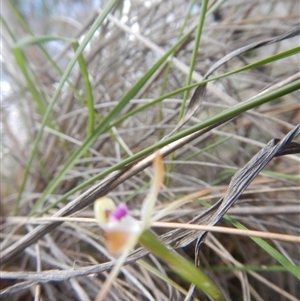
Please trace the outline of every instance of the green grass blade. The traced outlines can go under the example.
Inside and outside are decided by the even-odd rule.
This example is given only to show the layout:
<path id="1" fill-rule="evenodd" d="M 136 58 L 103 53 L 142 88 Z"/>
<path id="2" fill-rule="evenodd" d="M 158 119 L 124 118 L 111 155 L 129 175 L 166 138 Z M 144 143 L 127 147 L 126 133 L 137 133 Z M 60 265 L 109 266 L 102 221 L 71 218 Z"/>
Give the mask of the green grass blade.
<path id="1" fill-rule="evenodd" d="M 241 271 L 248 272 L 246 271 L 265 272 L 286 272 L 288 271 L 286 267 L 282 266 L 266 266 L 264 265 L 260 266 L 248 265 L 244 265 L 242 266 L 212 266 L 211 265 L 210 270 L 215 271 Z"/>
<path id="2" fill-rule="evenodd" d="M 139 242 L 147 249 L 156 256 L 163 260 L 174 272 L 187 281 L 194 284 L 197 288 L 203 292 L 215 301 L 225 301 L 225 299 L 220 291 L 214 284 L 201 270 L 196 268 L 192 263 L 175 252 L 169 249 L 162 243 L 152 234 L 148 230 L 141 235 Z"/>
<path id="3" fill-rule="evenodd" d="M 42 101 L 43 97 L 36 88 L 36 85 L 32 79 L 28 71 L 28 66 L 26 58 L 22 51 L 18 48 L 14 48 L 13 51 L 17 65 L 22 73 L 25 80 L 28 88 L 37 107 L 38 112 L 42 117 L 45 112 L 45 108 L 44 105 Z M 49 121 L 48 120 L 47 125 L 51 126 Z"/>
<path id="4" fill-rule="evenodd" d="M 78 58 L 78 63 L 80 68 L 83 81 L 85 87 L 86 97 L 86 103 L 88 111 L 88 119 L 87 132 L 87 136 L 93 135 L 92 134 L 94 130 L 94 117 L 95 113 L 94 108 L 94 100 L 93 96 L 92 87 L 89 79 L 88 70 L 85 60 L 82 53 L 81 52 Z M 75 53 L 79 46 L 79 45 L 77 41 L 72 42 L 72 44 Z"/>
<path id="5" fill-rule="evenodd" d="M 202 31 L 206 15 L 207 10 L 208 0 L 203 0 L 201 4 L 201 10 L 199 16 L 198 24 L 196 32 L 195 40 L 192 55 L 190 64 L 189 71 L 186 82 L 186 86 L 189 86 L 191 82 L 194 69 L 198 53 Z M 187 97 L 188 97 L 189 90 L 185 90 L 184 93 L 178 120 L 182 119 L 186 106 Z M 167 168 L 167 174 L 171 174 L 171 173 L 173 166 L 172 164 L 169 164 Z M 168 176 L 166 179 L 166 184 L 168 187 L 170 178 Z M 171 162 L 174 158 L 174 154 L 171 154 L 170 158 Z"/>
<path id="6" fill-rule="evenodd" d="M 209 145 L 190 155 L 184 158 L 183 160 L 186 161 L 190 160 L 195 157 L 221 144 L 232 138 L 231 136 L 229 137 L 227 137 L 220 139 L 214 143 L 210 144 Z"/>
<path id="7" fill-rule="evenodd" d="M 277 179 L 286 180 L 297 182 L 300 182 L 300 177 L 299 175 L 295 175 L 285 174 L 280 172 L 276 172 L 268 170 L 266 170 L 260 173 L 266 176 L 269 176 Z"/>
<path id="8" fill-rule="evenodd" d="M 87 101 L 83 98 L 72 83 L 67 80 L 67 82 L 72 90 L 79 99 L 83 104 L 88 106 L 89 118 L 93 120 L 95 115 L 94 110 L 89 109 L 93 106 L 93 97 L 91 85 L 88 77 L 88 73 L 86 64 L 82 53 L 80 53 L 78 58 L 78 62 L 81 72 L 85 86 L 87 98 Z M 52 36 L 46 35 L 44 36 L 32 36 L 24 38 L 19 41 L 15 43 L 14 48 L 20 48 L 25 47 L 31 45 L 38 45 L 42 50 L 41 44 L 53 41 L 63 41 L 71 43 L 75 52 L 75 54 L 79 46 L 78 42 L 74 39 L 64 37 L 60 36 Z M 45 50 L 42 52 L 46 55 L 47 53 L 47 58 L 51 63 L 59 74 L 60 75 L 64 74 L 62 72 L 56 64 L 51 58 Z M 91 124 L 93 123 L 89 121 L 89 127 L 87 128 L 91 129 L 92 128 Z M 94 116 L 90 116 L 92 110 Z"/>
<path id="9" fill-rule="evenodd" d="M 207 10 L 208 0 L 203 0 L 201 4 L 201 9 L 199 17 L 197 29 L 195 39 L 190 65 L 189 71 L 186 83 L 186 86 L 189 86 L 191 82 L 194 69 L 198 53 L 200 42 L 201 37 L 204 23 Z M 187 89 L 184 93 L 183 100 L 179 117 L 179 119 L 181 119 L 184 113 L 186 102 L 188 95 L 188 91 Z"/>
<path id="10" fill-rule="evenodd" d="M 149 264 L 143 260 L 138 260 L 137 263 L 141 266 L 146 269 L 158 278 L 162 280 L 163 280 L 163 282 L 171 286 L 183 294 L 186 295 L 188 292 L 178 284 L 166 275 L 159 271 L 151 265 Z"/>
<path id="11" fill-rule="evenodd" d="M 300 267 L 298 266 L 293 265 L 288 259 L 275 249 L 269 244 L 261 238 L 257 237 L 250 237 L 253 241 L 263 249 L 273 258 L 281 264 L 284 269 L 285 270 L 293 275 L 298 279 L 300 280 Z M 237 221 L 227 214 L 226 213 L 223 217 L 223 218 L 228 221 L 234 226 L 238 229 L 247 230 L 248 230 L 248 228 L 244 226 L 244 225 Z M 206 202 L 202 201 L 199 202 L 206 207 L 211 207 L 209 206 L 211 205 Z"/>
<path id="12" fill-rule="evenodd" d="M 288 259 L 275 249 L 268 243 L 262 239 L 257 237 L 250 237 L 253 241 L 263 249 L 273 258 L 286 268 L 288 272 L 289 272 L 293 275 L 299 280 L 300 280 L 300 267 L 298 266 L 293 265 Z M 226 215 L 225 219 L 229 220 L 235 227 L 239 229 L 248 230 L 248 228 L 243 225 L 239 222 L 231 218 L 230 216 Z"/>

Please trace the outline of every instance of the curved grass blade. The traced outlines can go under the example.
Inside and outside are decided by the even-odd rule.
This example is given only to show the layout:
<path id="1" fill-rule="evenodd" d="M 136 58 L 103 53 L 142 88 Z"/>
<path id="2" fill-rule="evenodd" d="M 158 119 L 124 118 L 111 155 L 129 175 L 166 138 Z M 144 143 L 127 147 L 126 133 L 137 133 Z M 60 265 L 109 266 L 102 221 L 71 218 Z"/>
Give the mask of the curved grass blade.
<path id="1" fill-rule="evenodd" d="M 82 52 L 80 52 L 78 58 L 78 65 L 79 65 L 85 88 L 86 94 L 86 100 L 80 96 L 80 100 L 84 103 L 83 104 L 87 106 L 88 110 L 88 116 L 87 137 L 93 133 L 95 112 L 94 109 L 94 102 L 92 88 L 91 84 L 89 79 L 87 66 L 83 56 Z M 14 45 L 15 50 L 21 51 L 20 49 L 25 46 L 32 45 L 39 45 L 43 43 L 54 41 L 65 41 L 70 43 L 73 47 L 75 54 L 80 45 L 77 40 L 64 37 L 56 36 L 33 36 L 22 39 Z M 77 92 L 75 87 L 70 83 L 69 85 Z M 81 94 L 76 93 L 77 96 Z"/>
<path id="2" fill-rule="evenodd" d="M 21 24 L 25 31 L 29 34 L 34 38 L 36 38 L 36 37 L 32 31 L 26 23 L 15 5 L 12 4 L 9 0 L 8 3 L 13 12 L 17 19 Z M 58 73 L 62 77 L 63 73 L 59 67 L 44 48 L 42 44 L 40 43 L 35 44 L 38 46 L 47 59 Z M 81 102 L 84 103 L 83 99 L 80 94 L 74 86 L 68 79 L 67 81 L 66 81 L 72 90 Z M 16 41 L 1 15 L 1 20 L 5 26 L 13 40 L 16 42 Z"/>
<path id="3" fill-rule="evenodd" d="M 45 127 L 48 121 L 48 119 L 57 100 L 61 90 L 78 58 L 92 37 L 94 33 L 102 23 L 108 14 L 113 8 L 118 1 L 119 0 L 112 0 L 108 2 L 108 3 L 101 13 L 97 18 L 87 34 L 84 38 L 81 44 L 77 50 L 74 56 L 70 62 L 62 76 L 58 86 L 46 110 L 42 121 L 41 126 L 36 136 L 36 138 L 33 144 L 33 148 L 32 150 L 25 169 L 23 179 L 20 190 L 19 189 L 17 200 L 20 201 L 30 169 L 34 158 L 37 152 L 38 145 L 43 133 Z"/>
<path id="4" fill-rule="evenodd" d="M 16 60 L 18 65 L 26 80 L 28 87 L 31 92 L 32 96 L 35 101 L 37 105 L 38 110 L 43 117 L 45 113 L 45 108 L 41 101 L 43 97 L 39 95 L 39 93 L 35 87 L 35 85 L 32 81 L 27 70 L 26 61 L 27 61 L 21 49 L 22 47 L 30 45 L 39 45 L 47 42 L 60 40 L 69 42 L 72 44 L 75 51 L 75 53 L 79 46 L 78 41 L 71 39 L 62 37 L 52 36 L 33 36 L 22 39 L 15 44 L 13 49 Z M 81 52 L 78 58 L 78 62 L 82 73 L 85 85 L 87 97 L 87 103 L 89 115 L 88 130 L 88 134 L 91 134 L 93 131 L 94 115 L 93 101 L 93 97 L 90 83 L 88 78 L 86 65 L 83 56 Z M 24 189 L 27 178 L 27 166 L 25 172 L 25 176 L 21 185 L 18 196 L 15 203 L 13 213 L 17 215 L 20 202 L 21 194 Z M 47 120 L 46 124 L 51 128 L 53 128 L 51 121 Z"/>

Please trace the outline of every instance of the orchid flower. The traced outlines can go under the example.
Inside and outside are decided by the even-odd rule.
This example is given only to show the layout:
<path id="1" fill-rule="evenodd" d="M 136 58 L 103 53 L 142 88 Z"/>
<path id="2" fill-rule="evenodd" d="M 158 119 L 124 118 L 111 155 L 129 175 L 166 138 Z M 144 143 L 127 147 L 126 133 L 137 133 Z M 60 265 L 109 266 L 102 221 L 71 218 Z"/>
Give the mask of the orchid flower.
<path id="1" fill-rule="evenodd" d="M 135 219 L 130 215 L 126 204 L 122 203 L 116 206 L 112 199 L 108 197 L 102 197 L 97 199 L 94 204 L 94 213 L 97 221 L 103 231 L 107 249 L 112 255 L 121 254 L 117 262 L 98 295 L 95 301 L 100 301 L 104 299 L 113 281 L 118 274 L 120 269 L 129 253 L 135 246 L 137 244 L 142 233 L 150 227 L 151 223 L 151 217 L 159 192 L 164 180 L 165 172 L 162 156 L 157 152 L 153 164 L 154 174 L 149 193 L 144 200 L 141 211 L 141 222 Z"/>
<path id="2" fill-rule="evenodd" d="M 218 301 L 226 301 L 222 293 L 206 275 L 199 269 L 195 267 L 193 263 L 171 250 L 162 243 L 152 234 L 147 230 L 153 222 L 159 219 L 170 211 L 172 204 L 164 210 L 151 217 L 159 191 L 164 180 L 165 172 L 161 155 L 157 153 L 153 161 L 154 174 L 149 193 L 144 200 L 141 211 L 141 223 L 130 216 L 127 206 L 122 203 L 116 206 L 110 198 L 106 197 L 97 199 L 94 206 L 96 219 L 103 231 L 107 248 L 112 254 L 120 254 L 116 263 L 97 296 L 95 301 L 103 301 L 126 259 L 130 252 L 135 246 L 139 242 L 152 253 L 166 262 L 172 270 L 184 279 L 192 283 L 212 299 Z"/>
<path id="3" fill-rule="evenodd" d="M 112 254 L 117 254 L 122 252 L 125 246 L 127 246 L 130 238 L 134 237 L 139 235 L 140 231 L 140 223 L 128 214 L 129 212 L 126 204 L 122 203 L 120 205 L 116 206 L 112 199 L 107 197 L 103 197 L 96 200 L 94 206 L 95 216 L 98 223 L 102 229 L 108 251 Z"/>

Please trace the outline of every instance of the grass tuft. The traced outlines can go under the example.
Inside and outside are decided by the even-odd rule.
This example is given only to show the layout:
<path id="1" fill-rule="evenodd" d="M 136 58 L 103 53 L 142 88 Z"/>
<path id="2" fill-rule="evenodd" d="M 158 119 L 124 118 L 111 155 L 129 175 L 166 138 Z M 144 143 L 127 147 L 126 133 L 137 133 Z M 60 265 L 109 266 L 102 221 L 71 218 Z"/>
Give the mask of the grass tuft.
<path id="1" fill-rule="evenodd" d="M 109 194 L 117 204 L 126 202 L 131 216 L 138 220 L 151 182 L 151 167 L 155 151 L 160 150 L 166 166 L 166 178 L 152 214 L 160 219 L 140 240 L 145 249 L 137 247 L 127 258 L 107 295 L 107 300 L 203 300 L 209 296 L 215 300 L 299 300 L 299 292 L 299 202 L 299 94 L 300 85 L 299 58 L 299 1 L 204 1 L 104 1 L 100 7 L 95 7 L 94 1 L 52 1 L 7 1 L 2 3 L 2 78 L 1 124 L 2 128 L 1 167 L 1 288 L 0 295 L 3 300 L 76 300 L 94 300 L 117 260 L 106 249 L 101 230 L 94 221 L 86 222 L 93 216 L 92 205 L 97 198 Z M 200 230 L 200 226 L 211 227 L 208 233 Z"/>

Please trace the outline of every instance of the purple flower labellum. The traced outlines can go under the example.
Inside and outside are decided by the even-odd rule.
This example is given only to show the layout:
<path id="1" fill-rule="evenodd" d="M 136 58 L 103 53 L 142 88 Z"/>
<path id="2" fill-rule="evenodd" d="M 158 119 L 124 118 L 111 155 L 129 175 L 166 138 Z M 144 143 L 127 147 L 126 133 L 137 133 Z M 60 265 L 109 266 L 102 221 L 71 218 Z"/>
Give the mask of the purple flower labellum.
<path id="1" fill-rule="evenodd" d="M 128 214 L 128 209 L 126 205 L 127 204 L 122 203 L 111 213 L 110 218 L 110 220 L 120 221 L 122 218 Z"/>

